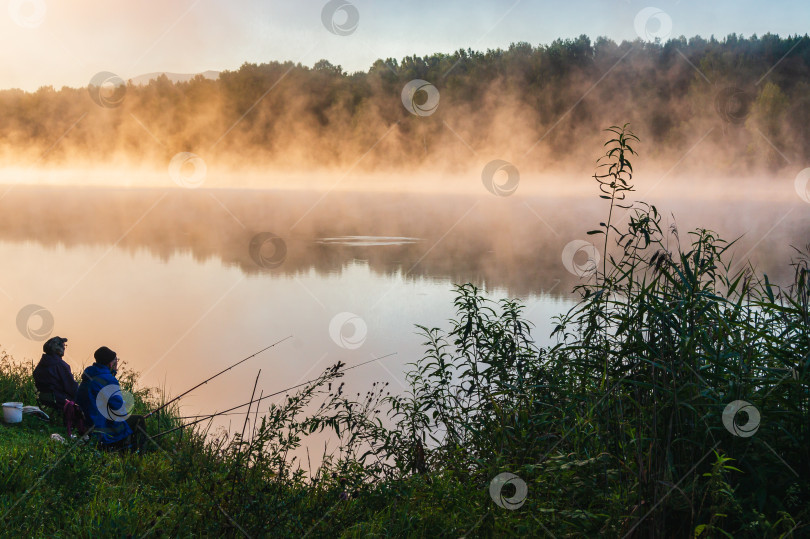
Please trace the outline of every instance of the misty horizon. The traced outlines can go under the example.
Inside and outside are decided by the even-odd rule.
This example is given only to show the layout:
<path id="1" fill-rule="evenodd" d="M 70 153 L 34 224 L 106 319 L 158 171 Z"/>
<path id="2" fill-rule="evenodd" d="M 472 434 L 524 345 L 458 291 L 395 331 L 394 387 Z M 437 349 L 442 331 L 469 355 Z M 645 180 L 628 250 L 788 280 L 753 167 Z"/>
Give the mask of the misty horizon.
<path id="1" fill-rule="evenodd" d="M 126 170 L 127 175 L 168 170 L 172 180 L 183 188 L 204 185 L 242 187 L 277 187 L 283 176 L 341 174 L 340 179 L 316 186 L 342 183 L 347 176 L 387 175 L 386 186 L 399 174 L 453 178 L 478 176 L 495 162 L 491 174 L 506 182 L 505 165 L 524 178 L 567 178 L 592 174 L 606 126 L 628 124 L 641 139 L 636 166 L 671 183 L 676 176 L 704 179 L 794 177 L 810 158 L 806 81 L 810 76 L 810 41 L 804 37 L 782 38 L 768 33 L 761 38 L 742 38 L 733 33 L 722 40 L 698 38 L 624 42 L 583 36 L 536 47 L 524 42 L 486 52 L 466 51 L 375 62 L 368 72 L 348 73 L 324 60 L 309 68 L 292 63 L 244 64 L 236 71 L 222 71 L 216 79 L 199 76 L 176 84 L 163 75 L 145 85 L 129 84 L 112 72 L 98 72 L 86 89 L 41 89 L 36 92 L 0 91 L 0 107 L 7 119 L 0 128 L 1 180 L 7 183 L 37 182 L 36 171 Z"/>

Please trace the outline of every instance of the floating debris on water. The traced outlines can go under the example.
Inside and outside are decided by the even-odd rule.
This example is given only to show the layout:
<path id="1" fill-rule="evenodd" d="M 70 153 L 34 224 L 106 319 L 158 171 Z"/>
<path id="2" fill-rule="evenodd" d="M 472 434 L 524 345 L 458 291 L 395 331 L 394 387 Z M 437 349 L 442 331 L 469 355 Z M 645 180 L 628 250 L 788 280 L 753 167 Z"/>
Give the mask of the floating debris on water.
<path id="1" fill-rule="evenodd" d="M 400 245 L 407 245 L 417 243 L 424 240 L 420 238 L 406 237 L 376 236 L 340 236 L 340 237 L 318 238 L 314 243 L 329 245 L 356 246 L 360 247 L 373 246 Z"/>

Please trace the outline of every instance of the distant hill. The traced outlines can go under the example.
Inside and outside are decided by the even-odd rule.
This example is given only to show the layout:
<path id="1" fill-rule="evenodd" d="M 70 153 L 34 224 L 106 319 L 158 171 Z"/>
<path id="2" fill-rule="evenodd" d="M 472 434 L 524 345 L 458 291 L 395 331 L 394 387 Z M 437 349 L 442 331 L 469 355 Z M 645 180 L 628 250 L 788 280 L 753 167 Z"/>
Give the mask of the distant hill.
<path id="1" fill-rule="evenodd" d="M 161 72 L 156 72 L 142 75 L 129 79 L 135 85 L 147 85 L 152 80 L 156 79 L 161 75 L 166 75 L 171 82 L 176 83 L 189 81 L 198 74 L 203 75 L 205 78 L 214 80 L 219 77 L 219 71 L 209 70 L 201 73 L 183 74 L 179 73 Z"/>

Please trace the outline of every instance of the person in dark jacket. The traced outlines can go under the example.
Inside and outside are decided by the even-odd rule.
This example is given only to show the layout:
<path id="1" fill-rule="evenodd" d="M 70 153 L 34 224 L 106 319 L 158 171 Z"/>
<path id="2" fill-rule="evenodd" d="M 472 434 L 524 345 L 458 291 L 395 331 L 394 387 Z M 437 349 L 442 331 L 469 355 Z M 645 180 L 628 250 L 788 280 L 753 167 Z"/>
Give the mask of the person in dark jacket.
<path id="1" fill-rule="evenodd" d="M 57 336 L 49 339 L 43 345 L 43 354 L 33 373 L 33 378 L 42 403 L 55 408 L 60 411 L 64 409 L 66 399 L 75 402 L 78 384 L 73 377 L 71 367 L 63 359 L 65 352 L 67 339 Z"/>
<path id="2" fill-rule="evenodd" d="M 93 427 L 92 433 L 103 447 L 110 449 L 129 449 L 140 448 L 143 444 L 142 433 L 146 431 L 143 416 L 129 415 L 132 405 L 131 394 L 122 391 L 116 377 L 118 362 L 117 354 L 106 346 L 102 346 L 94 352 L 95 363 L 84 370 L 77 394 L 77 402 Z"/>

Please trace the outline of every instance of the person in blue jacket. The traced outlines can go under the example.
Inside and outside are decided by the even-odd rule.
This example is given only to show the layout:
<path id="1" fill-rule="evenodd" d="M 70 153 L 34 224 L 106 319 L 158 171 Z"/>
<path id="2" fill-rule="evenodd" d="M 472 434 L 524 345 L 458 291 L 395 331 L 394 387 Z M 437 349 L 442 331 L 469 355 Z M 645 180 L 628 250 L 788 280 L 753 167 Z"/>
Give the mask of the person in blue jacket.
<path id="1" fill-rule="evenodd" d="M 84 370 L 77 394 L 77 402 L 93 428 L 92 433 L 103 447 L 109 449 L 141 449 L 146 426 L 143 417 L 129 414 L 132 403 L 126 399 L 115 376 L 117 372 L 118 360 L 117 354 L 106 346 L 102 346 L 94 352 L 95 363 Z"/>

